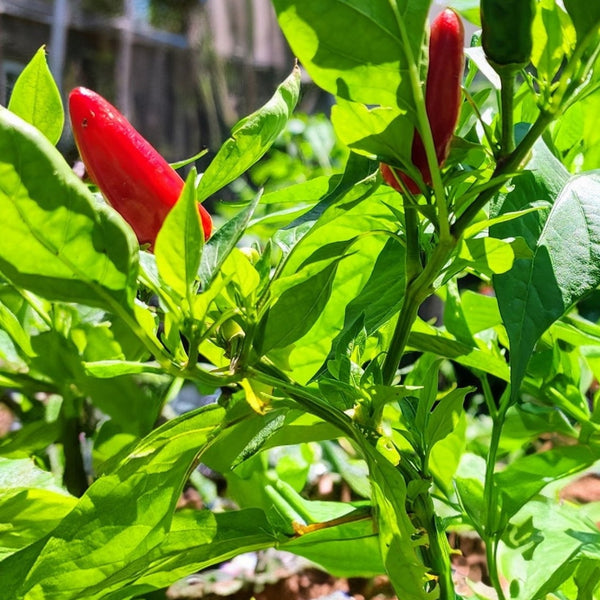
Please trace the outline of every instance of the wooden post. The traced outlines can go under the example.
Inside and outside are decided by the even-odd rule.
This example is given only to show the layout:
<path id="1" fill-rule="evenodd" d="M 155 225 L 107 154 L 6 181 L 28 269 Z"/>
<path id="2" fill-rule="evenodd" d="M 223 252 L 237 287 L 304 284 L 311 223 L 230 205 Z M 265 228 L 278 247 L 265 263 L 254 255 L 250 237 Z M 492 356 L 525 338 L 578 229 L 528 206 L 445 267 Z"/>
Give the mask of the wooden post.
<path id="1" fill-rule="evenodd" d="M 133 117 L 132 113 L 133 107 L 131 100 L 131 82 L 133 50 L 135 19 L 135 0 L 124 0 L 125 13 L 120 20 L 120 42 L 116 65 L 116 104 L 127 118 L 131 120 Z"/>
<path id="2" fill-rule="evenodd" d="M 50 38 L 48 51 L 49 65 L 50 69 L 53 74 L 59 88 L 62 93 L 62 87 L 64 67 L 66 51 L 69 20 L 70 16 L 68 0 L 54 0 L 53 16 L 50 33 Z"/>

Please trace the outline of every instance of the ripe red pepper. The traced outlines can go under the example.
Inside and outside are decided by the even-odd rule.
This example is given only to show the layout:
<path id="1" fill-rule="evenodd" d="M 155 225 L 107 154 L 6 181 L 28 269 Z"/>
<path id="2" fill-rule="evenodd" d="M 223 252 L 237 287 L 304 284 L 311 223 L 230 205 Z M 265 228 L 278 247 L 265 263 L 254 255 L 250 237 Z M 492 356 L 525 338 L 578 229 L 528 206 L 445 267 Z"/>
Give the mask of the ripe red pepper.
<path id="1" fill-rule="evenodd" d="M 461 84 L 464 66 L 464 28 L 460 18 L 452 9 L 445 9 L 432 21 L 429 45 L 429 62 L 426 82 L 425 95 L 426 110 L 432 133 L 438 164 L 442 166 L 448 155 L 452 138 L 460 112 L 461 98 Z M 412 147 L 412 161 L 421 173 L 424 181 L 427 185 L 431 185 L 431 175 L 424 146 L 420 135 L 415 131 Z M 391 167 L 382 163 L 381 170 L 384 180 L 396 190 L 403 191 L 395 177 Z M 398 169 L 394 169 L 397 175 L 401 178 L 412 193 L 419 193 L 419 188 L 413 180 Z"/>
<path id="2" fill-rule="evenodd" d="M 88 174 L 109 202 L 123 217 L 133 229 L 140 243 L 154 245 L 158 233 L 166 216 L 178 199 L 184 186 L 184 181 L 160 154 L 143 138 L 117 109 L 97 93 L 81 86 L 71 91 L 69 98 L 69 110 L 75 141 Z M 205 240 L 211 235 L 212 223 L 210 215 L 202 206 L 198 204 Z"/>

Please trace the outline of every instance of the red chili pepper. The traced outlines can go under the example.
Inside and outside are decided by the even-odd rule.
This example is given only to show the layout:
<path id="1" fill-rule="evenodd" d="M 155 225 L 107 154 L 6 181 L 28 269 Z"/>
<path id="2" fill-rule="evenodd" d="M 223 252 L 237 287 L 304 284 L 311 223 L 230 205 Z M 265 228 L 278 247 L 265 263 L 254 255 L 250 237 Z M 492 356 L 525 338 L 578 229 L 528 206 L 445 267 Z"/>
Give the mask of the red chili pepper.
<path id="1" fill-rule="evenodd" d="M 117 109 L 97 93 L 82 87 L 72 90 L 69 96 L 69 109 L 75 141 L 88 174 L 109 202 L 123 217 L 133 229 L 140 243 L 154 245 L 158 233 L 166 216 L 178 199 L 184 186 L 184 181 L 160 154 L 143 138 Z M 198 204 L 205 240 L 211 235 L 212 223 L 209 213 Z"/>
<path id="2" fill-rule="evenodd" d="M 445 9 L 432 21 L 429 45 L 429 61 L 425 93 L 426 110 L 432 133 L 438 164 L 442 166 L 448 155 L 452 138 L 460 112 L 461 98 L 461 84 L 464 66 L 464 28 L 460 18 L 452 9 Z M 427 185 L 431 185 L 431 175 L 424 146 L 420 135 L 415 131 L 412 147 L 412 161 L 421 173 L 424 181 Z M 381 170 L 384 180 L 396 190 L 403 191 L 389 166 L 382 163 Z M 412 193 L 419 193 L 419 188 L 413 180 L 398 169 L 394 169 Z"/>

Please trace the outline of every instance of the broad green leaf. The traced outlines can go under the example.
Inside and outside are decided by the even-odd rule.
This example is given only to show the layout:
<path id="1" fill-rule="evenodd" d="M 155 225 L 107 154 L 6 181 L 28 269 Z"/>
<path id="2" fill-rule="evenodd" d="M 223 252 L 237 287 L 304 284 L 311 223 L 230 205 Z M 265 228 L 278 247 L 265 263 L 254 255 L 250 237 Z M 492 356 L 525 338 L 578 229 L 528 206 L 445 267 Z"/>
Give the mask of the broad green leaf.
<path id="1" fill-rule="evenodd" d="M 530 455 L 521 457 L 511 463 L 502 471 L 495 475 L 495 479 L 502 505 L 502 517 L 505 523 L 521 509 L 529 500 L 535 496 L 550 482 L 580 472 L 591 465 L 600 458 L 600 452 L 584 445 L 560 447 Z"/>
<path id="2" fill-rule="evenodd" d="M 287 550 L 314 561 L 338 577 L 371 577 L 384 572 L 377 536 L 373 528 L 373 520 L 369 505 L 365 503 L 350 503 L 319 501 L 308 501 L 296 494 L 287 486 L 276 486 L 281 494 L 294 506 L 305 523 L 296 525 L 296 536 L 283 546 Z"/>
<path id="3" fill-rule="evenodd" d="M 429 468 L 435 479 L 437 486 L 449 497 L 451 493 L 455 474 L 467 444 L 466 433 L 467 435 L 467 419 L 464 410 L 454 423 L 454 427 L 451 433 L 441 440 L 432 448 L 429 459 Z"/>
<path id="4" fill-rule="evenodd" d="M 545 202 L 550 206 L 554 203 L 569 179 L 569 174 L 561 164 L 549 151 L 543 143 L 538 143 L 534 148 L 533 156 L 527 170 L 512 180 L 512 189 L 506 194 L 500 194 L 491 208 L 492 218 L 529 208 L 533 198 L 538 203 Z M 512 303 L 527 300 L 527 293 L 521 296 L 521 301 L 515 295 L 526 290 L 515 290 L 516 282 L 528 280 L 533 259 L 519 259 L 514 262 L 513 267 L 509 272 L 494 276 L 494 286 L 500 311 L 505 323 L 510 340 L 521 344 L 521 335 L 528 333 L 520 330 L 520 319 Z M 507 222 L 496 222 L 490 229 L 490 235 L 500 239 L 512 236 L 523 237 L 534 253 L 550 211 L 538 210 L 526 214 L 515 220 Z M 517 383 L 524 374 L 525 366 L 515 361 L 511 370 L 513 383 Z"/>
<path id="5" fill-rule="evenodd" d="M 420 358 L 412 371 L 405 381 L 409 385 L 418 386 L 421 388 L 418 394 L 419 401 L 418 401 L 414 418 L 414 426 L 422 441 L 422 447 L 426 449 L 426 439 L 428 422 L 432 409 L 437 397 L 439 385 L 439 372 L 441 364 L 441 359 L 433 354 L 427 353 Z"/>
<path id="6" fill-rule="evenodd" d="M 262 196 L 260 204 L 295 204 L 314 203 L 325 196 L 336 188 L 342 177 L 339 173 L 331 176 L 321 176 L 310 179 L 307 181 L 266 193 Z"/>
<path id="7" fill-rule="evenodd" d="M 332 122 L 336 132 L 342 142 L 355 151 L 373 157 L 396 159 L 392 162 L 401 161 L 405 164 L 411 165 L 411 152 L 414 127 L 410 119 L 406 118 L 405 114 L 396 109 L 380 107 L 370 108 L 362 104 L 342 100 L 338 98 L 338 102 L 332 109 Z"/>
<path id="8" fill-rule="evenodd" d="M 260 276 L 256 269 L 245 254 L 238 249 L 234 247 L 221 266 L 219 273 L 219 277 L 223 279 L 229 286 L 234 285 L 240 297 L 251 302 L 260 283 Z M 239 301 L 239 298 L 232 298 L 233 302 Z M 210 297 L 210 289 L 208 293 Z"/>
<path id="9" fill-rule="evenodd" d="M 424 37 L 425 25 L 430 1 L 414 2 L 402 0 L 392 3 L 386 0 L 290 0 L 273 0 L 280 25 L 293 50 L 316 84 L 332 94 L 348 100 L 387 107 L 412 105 L 412 97 L 407 79 L 407 56 L 405 48 L 409 49 L 416 61 L 420 61 Z M 398 15 L 408 38 L 403 40 L 393 4 L 397 7 Z"/>
<path id="10" fill-rule="evenodd" d="M 332 462 L 335 472 L 338 472 L 342 477 L 355 492 L 361 496 L 366 498 L 370 498 L 370 491 L 368 479 L 368 468 L 364 460 L 350 456 L 336 441 L 327 441 L 322 443 L 324 453 L 328 460 Z"/>
<path id="11" fill-rule="evenodd" d="M 271 99 L 262 107 L 254 113 L 244 118 L 236 124 L 232 130 L 232 135 L 222 146 L 202 176 L 197 188 L 198 200 L 202 201 L 240 176 L 264 155 L 285 127 L 297 103 L 300 90 L 300 69 L 296 65 L 289 77 L 279 86 Z"/>
<path id="12" fill-rule="evenodd" d="M 57 143 L 62 133 L 64 122 L 64 113 L 60 93 L 46 62 L 45 47 L 41 47 L 22 72 L 15 83 L 9 102 L 8 109 L 41 131 L 53 145 Z"/>
<path id="13" fill-rule="evenodd" d="M 84 598 L 91 600 L 122 597 L 118 593 L 124 586 L 142 576 L 147 570 L 147 556 L 164 543 L 170 529 L 176 503 L 193 462 L 223 417 L 224 410 L 215 406 L 208 406 L 168 422 L 141 441 L 114 471 L 96 480 L 73 509 L 49 535 L 30 546 L 10 556 L 0 563 L 0 574 L 3 584 L 3 594 L 16 600 L 38 597 L 50 597 L 60 600 Z"/>
<path id="14" fill-rule="evenodd" d="M 135 376 L 129 375 L 114 375 L 111 379 L 87 377 L 78 381 L 78 385 L 83 393 L 89 396 L 95 406 L 108 416 L 125 432 L 142 436 L 151 431 L 159 416 L 171 379 L 164 375 L 164 371 L 157 375 L 144 374 Z"/>
<path id="15" fill-rule="evenodd" d="M 600 565 L 597 560 L 591 559 L 584 559 L 581 562 L 574 576 L 574 581 L 577 587 L 577 598 L 581 600 L 588 598 L 593 598 L 594 591 L 598 592 L 598 587 L 600 584 Z"/>
<path id="16" fill-rule="evenodd" d="M 257 349 L 264 355 L 277 348 L 284 348 L 294 343 L 309 331 L 321 315 L 330 297 L 334 279 L 342 257 L 336 257 L 332 260 L 324 261 L 326 264 L 296 284 L 286 289 L 268 310 L 259 325 L 260 334 L 257 340 Z"/>
<path id="17" fill-rule="evenodd" d="M 180 197 L 178 201 L 168 214 L 156 238 L 155 250 L 156 264 L 162 281 L 191 306 L 195 280 L 198 272 L 204 242 L 204 238 L 194 186 L 196 174 L 193 168 L 188 176 Z"/>
<path id="18" fill-rule="evenodd" d="M 310 228 L 293 248 L 281 273 L 283 278 L 295 274 L 320 257 L 326 248 L 342 247 L 355 238 L 347 255 L 339 262 L 329 297 L 318 319 L 289 352 L 287 358 L 297 381 L 306 382 L 315 374 L 330 354 L 334 340 L 346 329 L 351 330 L 363 309 L 369 326 L 376 327 L 382 319 L 389 318 L 400 301 L 404 290 L 403 267 L 403 247 L 398 242 L 390 243 L 389 233 L 397 230 L 399 226 L 395 213 L 389 208 L 388 203 L 398 202 L 398 194 L 386 186 L 381 186 L 373 192 L 374 177 L 370 176 L 343 195 L 323 199 L 323 206 L 318 205 L 305 216 L 306 222 L 311 224 Z M 367 285 L 370 280 L 377 281 L 377 292 Z M 367 304 L 367 299 L 375 301 L 372 308 Z M 390 271 L 386 274 L 384 265 L 391 266 Z M 385 256 L 379 261 L 381 254 L 385 249 Z"/>
<path id="19" fill-rule="evenodd" d="M 468 345 L 475 345 L 473 334 L 470 329 L 462 302 L 457 279 L 450 279 L 447 283 L 445 287 L 438 292 L 443 302 L 443 314 L 442 316 L 445 330 L 452 335 L 458 340 Z"/>
<path id="20" fill-rule="evenodd" d="M 480 4 L 479 0 L 453 0 L 447 4 L 461 14 L 466 19 L 475 25 L 481 27 L 480 18 Z"/>
<path id="21" fill-rule="evenodd" d="M 457 388 L 442 397 L 436 405 L 428 418 L 426 434 L 426 442 L 429 449 L 433 448 L 437 443 L 443 440 L 454 431 L 463 413 L 463 406 L 466 395 L 473 392 L 475 388 Z"/>
<path id="22" fill-rule="evenodd" d="M 465 513 L 470 519 L 474 527 L 477 531 L 481 532 L 484 526 L 485 513 L 486 509 L 484 497 L 484 487 L 486 464 L 485 459 L 470 452 L 465 452 L 461 457 L 453 483 L 458 496 L 459 501 Z"/>
<path id="23" fill-rule="evenodd" d="M 582 43 L 587 35 L 596 31 L 600 28 L 600 4 L 596 2 L 589 2 L 585 0 L 564 0 L 564 5 L 574 24 L 577 34 L 578 43 Z"/>
<path id="24" fill-rule="evenodd" d="M 572 178 L 559 195 L 550 213 L 534 249 L 532 260 L 522 259 L 516 262 L 513 270 L 499 277 L 496 282 L 500 310 L 509 336 L 511 349 L 510 359 L 512 372 L 511 379 L 514 388 L 518 389 L 535 344 L 548 327 L 584 296 L 600 284 L 600 212 L 596 201 L 600 188 L 600 173 L 592 173 Z"/>
<path id="25" fill-rule="evenodd" d="M 5 305 L 0 303 L 0 329 L 8 335 L 22 354 L 29 356 L 34 354 L 29 337 L 19 322 L 16 316 Z"/>
<path id="26" fill-rule="evenodd" d="M 0 489 L 0 562 L 8 556 L 26 547 L 44 537 L 57 526 L 60 521 L 73 509 L 77 502 L 76 498 L 65 494 L 34 487 L 13 485 L 11 489 Z"/>
<path id="27" fill-rule="evenodd" d="M 405 290 L 405 273 L 404 248 L 396 239 L 388 239 L 376 259 L 368 279 L 360 291 L 345 307 L 343 328 L 333 341 L 333 351 L 335 352 L 347 335 L 353 331 L 357 324 L 361 323 L 367 335 L 376 335 L 384 324 L 390 320 L 397 312 Z"/>
<path id="28" fill-rule="evenodd" d="M 130 565 L 131 576 L 123 587 L 105 595 L 99 589 L 95 596 L 84 596 L 104 600 L 125 600 L 142 597 L 151 592 L 166 588 L 182 578 L 229 559 L 241 553 L 262 550 L 275 545 L 279 541 L 262 511 L 254 509 L 243 510 L 216 514 L 207 510 L 199 511 L 186 510 L 175 513 L 171 526 L 162 544 Z"/>
<path id="29" fill-rule="evenodd" d="M 147 373 L 150 374 L 163 374 L 164 371 L 157 362 L 144 363 L 133 361 L 106 360 L 104 361 L 84 362 L 84 367 L 86 374 L 96 378 L 105 379 L 110 379 L 124 375 L 134 375 Z"/>
<path id="30" fill-rule="evenodd" d="M 509 370 L 504 357 L 490 348 L 486 348 L 483 344 L 475 346 L 467 344 L 454 338 L 419 319 L 418 319 L 413 327 L 408 342 L 410 348 L 424 352 L 429 352 L 449 358 L 458 363 L 493 375 L 505 381 L 509 381 Z"/>
<path id="31" fill-rule="evenodd" d="M 225 224 L 208 240 L 204 247 L 198 273 L 202 285 L 203 291 L 207 288 L 218 274 L 219 270 L 242 236 L 245 232 L 254 211 L 260 199 L 260 194 L 258 194 L 251 203 Z"/>
<path id="32" fill-rule="evenodd" d="M 50 422 L 41 419 L 27 423 L 17 430 L 10 433 L 3 437 L 0 446 L 0 455 L 7 458 L 18 459 L 28 459 L 35 453 L 44 453 L 50 445 L 60 439 L 62 425 L 56 419 Z M 4 383 L 13 384 L 15 383 L 9 380 Z M 29 391 L 27 387 L 25 391 Z"/>
<path id="33" fill-rule="evenodd" d="M 469 330 L 472 334 L 476 334 L 487 329 L 500 325 L 502 321 L 495 296 L 491 296 L 484 294 L 476 293 L 467 289 L 461 296 L 462 309 L 468 324 Z"/>
<path id="34" fill-rule="evenodd" d="M 515 258 L 523 258 L 531 255 L 531 251 L 521 237 L 514 240 L 502 240 L 485 236 L 462 240 L 457 252 L 457 256 L 450 268 L 449 274 L 455 274 L 469 267 L 481 273 L 489 275 L 505 273 L 511 269 Z"/>
<path id="35" fill-rule="evenodd" d="M 568 503 L 558 503 L 553 499 L 540 498 L 527 504 L 514 519 L 514 525 L 503 540 L 510 549 L 503 549 L 502 555 L 503 573 L 510 583 L 511 597 L 520 600 L 538 600 L 556 591 L 562 583 L 572 576 L 578 565 L 585 556 L 585 549 L 591 546 L 598 547 L 598 528 L 592 521 L 579 514 L 579 509 Z"/>
<path id="36" fill-rule="evenodd" d="M 120 305 L 131 306 L 134 298 L 137 269 L 137 243 L 132 232 L 112 209 L 95 203 L 93 197 L 53 146 L 39 131 L 0 106 L 0 207 L 5 231 L 0 241 L 0 270 L 12 283 L 52 300 L 61 300 L 103 307 L 113 311 Z"/>
<path id="37" fill-rule="evenodd" d="M 10 460 L 5 458 L 0 458 L 0 560 L 38 540 L 52 530 L 65 515 L 73 508 L 77 500 L 60 487 L 53 475 L 36 467 L 31 459 Z M 46 422 L 46 428 L 51 427 Z"/>
<path id="38" fill-rule="evenodd" d="M 377 535 L 374 533 L 372 517 L 368 516 L 354 521 L 350 520 L 346 523 L 328 525 L 324 528 L 300 536 L 281 546 L 282 549 L 304 557 L 318 564 L 328 572 L 338 577 L 374 577 L 383 573 L 384 569 Z"/>
<path id="39" fill-rule="evenodd" d="M 474 528 L 480 532 L 483 527 L 483 523 L 485 507 L 484 498 L 484 487 L 482 482 L 477 479 L 461 477 L 456 477 L 453 482 L 455 486 L 459 501 L 464 511 L 470 520 Z"/>
<path id="40" fill-rule="evenodd" d="M 342 201 L 347 194 L 352 196 L 366 194 L 373 190 L 376 183 L 375 176 L 379 164 L 356 153 L 350 153 L 342 177 L 336 176 L 331 179 L 326 191 L 319 197 L 310 199 L 317 204 L 307 212 L 296 219 L 282 230 L 275 233 L 273 239 L 286 255 L 290 254 L 300 239 L 318 222 L 321 226 L 325 220 L 323 216 L 327 209 Z M 296 186 L 291 186 L 290 190 L 294 195 Z"/>
<path id="41" fill-rule="evenodd" d="M 560 152 L 566 165 L 574 172 L 595 169 L 600 163 L 600 132 L 595 128 L 586 127 L 586 123 L 600 110 L 600 93 L 594 93 L 571 105 L 555 123 L 551 129 L 555 146 Z"/>
<path id="42" fill-rule="evenodd" d="M 64 494 L 67 494 L 58 484 L 56 479 L 52 474 L 37 467 L 31 459 L 10 460 L 5 458 L 0 457 L 0 491 L 9 490 L 19 488 L 26 488 L 46 490 Z"/>
<path id="43" fill-rule="evenodd" d="M 536 70 L 538 78 L 548 85 L 552 82 L 565 57 L 565 54 L 570 54 L 575 44 L 575 32 L 565 16 L 563 11 L 554 0 L 544 0 L 538 5 L 532 28 L 533 38 L 533 46 L 531 60 Z"/>
<path id="44" fill-rule="evenodd" d="M 303 411 L 293 409 L 287 404 L 282 408 L 274 404 L 266 415 L 257 415 L 245 401 L 235 409 L 235 418 L 240 421 L 220 432 L 218 441 L 211 445 L 203 456 L 203 462 L 218 472 L 227 472 L 234 464 L 239 466 L 264 450 L 275 447 L 336 438 L 340 435 L 338 429 Z"/>

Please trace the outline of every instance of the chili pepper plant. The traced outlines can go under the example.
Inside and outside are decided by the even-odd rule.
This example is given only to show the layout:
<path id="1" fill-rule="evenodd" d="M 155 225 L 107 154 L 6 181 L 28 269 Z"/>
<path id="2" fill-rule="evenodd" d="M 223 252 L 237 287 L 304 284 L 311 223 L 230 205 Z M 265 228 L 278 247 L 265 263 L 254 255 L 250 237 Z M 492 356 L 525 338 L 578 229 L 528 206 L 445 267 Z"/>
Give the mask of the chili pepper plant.
<path id="1" fill-rule="evenodd" d="M 66 115 L 41 49 L 17 81 L 8 108 L 0 108 L 0 376 L 4 405 L 15 425 L 0 438 L 0 577 L 3 600 L 141 599 L 196 571 L 248 551 L 277 547 L 309 558 L 335 575 L 368 577 L 385 572 L 401 600 L 454 599 L 469 592 L 458 588 L 450 539 L 477 534 L 485 545 L 489 587 L 477 589 L 478 597 L 525 600 L 598 598 L 600 545 L 598 502 L 582 506 L 558 498 L 563 484 L 600 461 L 600 310 L 600 187 L 597 115 L 600 111 L 600 3 L 585 0 L 460 3 L 429 25 L 427 0 L 273 0 L 279 24 L 300 64 L 315 84 L 336 98 L 330 119 L 349 157 L 340 171 L 263 192 L 211 224 L 199 203 L 218 200 L 222 190 L 256 164 L 285 129 L 300 95 L 300 66 L 295 66 L 264 106 L 240 121 L 200 175 L 192 167 L 176 200 L 162 196 L 164 171 L 154 168 L 156 156 L 130 124 L 111 112 L 79 149 L 99 190 L 80 180 L 56 148 Z M 340 471 L 354 490 L 350 500 L 322 501 L 303 492 L 317 447 L 353 466 Z M 204 508 L 176 510 L 184 486 L 209 489 L 199 466 L 222 475 L 235 509 Z M 127 192 L 110 185 L 117 177 L 138 201 L 143 188 L 146 214 L 123 210 Z M 161 225 L 155 239 L 137 239 L 138 221 L 158 214 Z M 204 405 L 189 411 L 176 410 L 182 392 L 192 388 Z M 462 18 L 484 29 L 468 41 L 463 60 Z M 433 299 L 444 301 L 439 319 L 425 318 L 422 307 Z M 85 123 L 72 113 L 76 138 Z"/>

